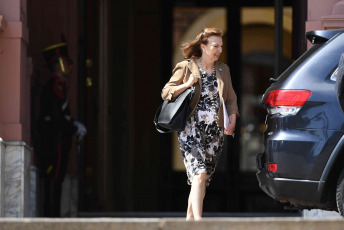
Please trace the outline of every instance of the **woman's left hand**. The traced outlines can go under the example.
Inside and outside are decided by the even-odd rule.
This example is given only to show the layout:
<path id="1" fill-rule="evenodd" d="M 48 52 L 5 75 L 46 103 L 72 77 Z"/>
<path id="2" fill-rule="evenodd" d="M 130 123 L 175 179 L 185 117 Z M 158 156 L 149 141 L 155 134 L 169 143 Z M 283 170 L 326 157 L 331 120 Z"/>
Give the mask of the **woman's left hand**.
<path id="1" fill-rule="evenodd" d="M 225 128 L 224 133 L 224 134 L 228 135 L 232 135 L 233 136 L 235 128 L 235 125 L 233 124 L 229 124 L 227 128 Z"/>
<path id="2" fill-rule="evenodd" d="M 236 114 L 232 114 L 228 117 L 230 118 L 230 123 L 226 129 L 225 127 L 224 134 L 233 136 L 234 138 L 234 134 L 236 122 Z"/>

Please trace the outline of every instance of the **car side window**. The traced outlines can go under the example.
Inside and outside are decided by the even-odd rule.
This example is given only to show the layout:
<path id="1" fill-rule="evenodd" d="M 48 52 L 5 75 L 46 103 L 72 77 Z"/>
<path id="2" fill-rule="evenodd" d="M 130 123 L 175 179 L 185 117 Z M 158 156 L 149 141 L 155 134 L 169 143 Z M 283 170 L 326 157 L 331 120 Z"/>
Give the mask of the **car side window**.
<path id="1" fill-rule="evenodd" d="M 338 66 L 333 72 L 330 78 L 330 80 L 335 81 L 336 81 L 337 77 L 338 70 Z"/>

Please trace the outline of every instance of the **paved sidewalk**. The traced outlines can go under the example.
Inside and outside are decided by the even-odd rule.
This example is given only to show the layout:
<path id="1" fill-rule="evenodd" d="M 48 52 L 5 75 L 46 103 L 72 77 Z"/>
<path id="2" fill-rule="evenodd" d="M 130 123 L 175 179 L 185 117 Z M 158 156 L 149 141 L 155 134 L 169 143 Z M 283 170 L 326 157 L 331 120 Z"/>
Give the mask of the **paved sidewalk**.
<path id="1" fill-rule="evenodd" d="M 307 229 L 318 230 L 338 230 L 344 228 L 344 219 L 340 217 L 307 218 L 297 217 L 299 218 L 292 217 L 282 218 L 205 218 L 201 221 L 187 221 L 183 218 L 68 218 L 55 219 L 43 218 L 6 218 L 0 219 L 0 229 L 3 230 L 191 230 L 216 230 L 226 230 L 230 229 L 247 230 L 297 230 L 303 230 Z"/>

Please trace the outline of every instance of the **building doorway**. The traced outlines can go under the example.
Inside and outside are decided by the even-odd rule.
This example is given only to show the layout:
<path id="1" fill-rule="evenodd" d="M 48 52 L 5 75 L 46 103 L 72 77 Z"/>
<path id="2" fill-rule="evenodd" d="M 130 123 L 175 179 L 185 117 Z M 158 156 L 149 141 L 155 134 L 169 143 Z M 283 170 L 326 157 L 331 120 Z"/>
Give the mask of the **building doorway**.
<path id="1" fill-rule="evenodd" d="M 209 6 L 203 2 L 199 3 L 188 1 L 187 6 L 177 2 L 173 5 L 172 17 L 173 25 L 172 66 L 183 59 L 179 48 L 181 42 L 190 40 L 205 27 L 220 27 L 224 33 L 224 50 L 221 61 L 228 64 L 231 70 L 233 85 L 238 97 L 239 108 L 241 115 L 237 129 L 238 137 L 234 139 L 227 138 L 225 148 L 222 154 L 219 165 L 211 185 L 208 190 L 204 205 L 205 212 L 285 212 L 283 205 L 269 197 L 261 191 L 255 176 L 255 155 L 263 150 L 263 139 L 265 112 L 259 101 L 269 84 L 268 78 L 273 77 L 274 67 L 274 8 L 273 3 L 253 3 L 245 2 L 240 6 L 230 5 L 226 3 Z M 175 133 L 171 138 L 172 153 L 171 166 L 171 193 L 175 194 L 167 207 L 174 211 L 184 211 L 189 190 L 189 186 L 185 185 L 186 176 Z M 292 13 L 293 9 L 290 2 L 285 2 L 283 17 L 284 21 L 284 53 L 283 65 L 284 69 L 292 63 Z"/>

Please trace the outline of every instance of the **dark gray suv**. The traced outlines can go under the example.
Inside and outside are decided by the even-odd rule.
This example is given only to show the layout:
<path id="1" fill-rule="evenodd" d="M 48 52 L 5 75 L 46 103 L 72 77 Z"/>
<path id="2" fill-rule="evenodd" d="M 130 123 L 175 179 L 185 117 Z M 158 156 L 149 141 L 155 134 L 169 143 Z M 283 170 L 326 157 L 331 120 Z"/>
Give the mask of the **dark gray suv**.
<path id="1" fill-rule="evenodd" d="M 344 115 L 338 102 L 335 88 L 338 63 L 342 53 L 344 53 L 344 35 L 343 30 L 330 30 L 326 31 L 311 31 L 306 34 L 307 38 L 313 43 L 312 47 L 276 79 L 266 91 L 261 101 L 267 110 L 266 125 L 266 130 L 264 134 L 265 151 L 257 155 L 257 176 L 261 189 L 270 196 L 275 199 L 301 209 L 308 208 L 317 208 L 338 211 L 343 217 L 344 191 Z"/>

